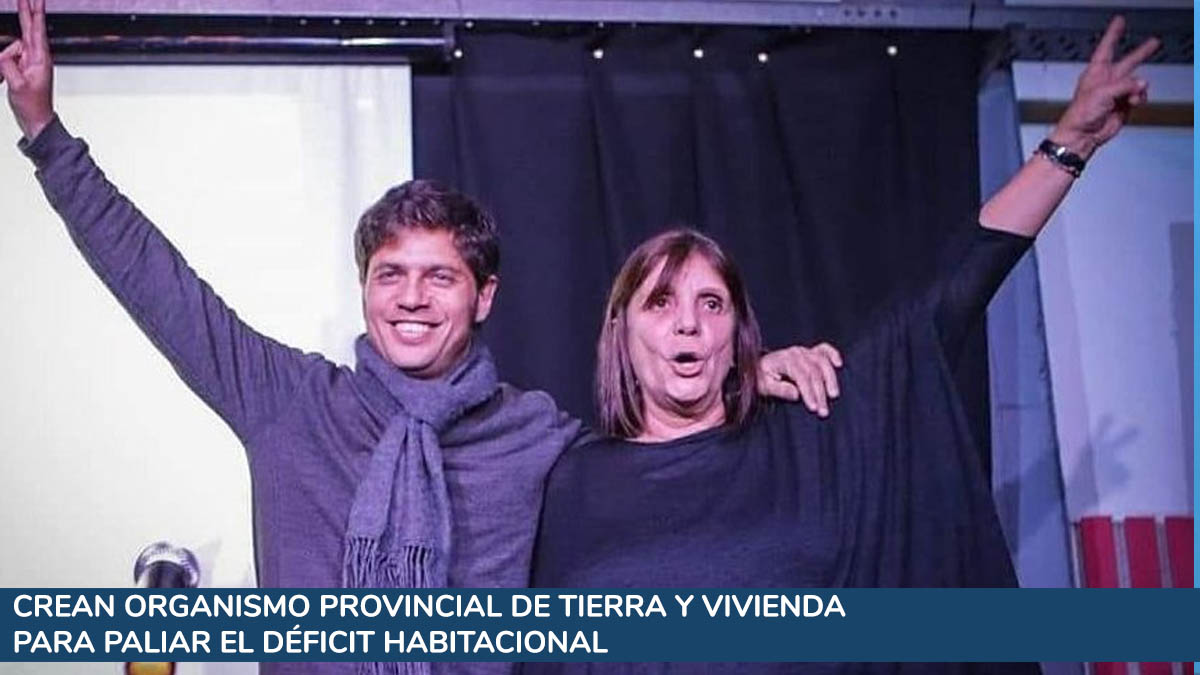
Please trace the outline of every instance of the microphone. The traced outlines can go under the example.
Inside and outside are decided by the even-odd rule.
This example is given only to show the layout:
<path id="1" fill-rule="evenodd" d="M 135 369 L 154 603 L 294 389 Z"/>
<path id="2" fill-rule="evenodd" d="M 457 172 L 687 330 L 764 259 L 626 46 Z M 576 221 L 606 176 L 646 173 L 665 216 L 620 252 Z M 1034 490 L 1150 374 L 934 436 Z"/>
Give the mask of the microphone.
<path id="1" fill-rule="evenodd" d="M 198 586 L 200 578 L 200 569 L 196 558 L 192 552 L 186 548 L 175 546 L 166 541 L 158 541 L 148 545 L 139 553 L 135 561 L 133 570 L 134 582 L 140 588 L 194 588 Z"/>
<path id="2" fill-rule="evenodd" d="M 198 561 L 192 552 L 186 548 L 175 546 L 166 541 L 159 541 L 147 545 L 138 555 L 134 563 L 133 576 L 135 585 L 140 588 L 194 588 L 198 586 L 200 578 L 200 571 Z M 125 675 L 175 675 L 175 662 L 127 662 L 124 669 Z"/>

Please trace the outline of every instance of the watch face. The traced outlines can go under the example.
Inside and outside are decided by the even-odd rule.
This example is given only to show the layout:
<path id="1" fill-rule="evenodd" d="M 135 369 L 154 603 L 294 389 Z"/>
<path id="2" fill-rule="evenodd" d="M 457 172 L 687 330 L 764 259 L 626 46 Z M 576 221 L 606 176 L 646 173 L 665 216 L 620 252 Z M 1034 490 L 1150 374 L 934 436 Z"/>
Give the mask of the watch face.
<path id="1" fill-rule="evenodd" d="M 1040 154 L 1060 168 L 1076 178 L 1080 176 L 1087 162 L 1064 146 L 1059 145 L 1048 139 L 1044 139 L 1039 145 L 1036 154 Z"/>

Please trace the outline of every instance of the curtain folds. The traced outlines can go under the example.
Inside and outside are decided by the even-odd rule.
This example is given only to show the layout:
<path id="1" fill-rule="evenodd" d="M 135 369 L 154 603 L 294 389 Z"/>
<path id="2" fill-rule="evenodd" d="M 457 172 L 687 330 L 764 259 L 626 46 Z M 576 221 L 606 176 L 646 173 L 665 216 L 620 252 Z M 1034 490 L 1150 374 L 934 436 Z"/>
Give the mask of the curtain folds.
<path id="1" fill-rule="evenodd" d="M 715 237 L 740 262 L 768 346 L 847 340 L 870 310 L 936 268 L 942 243 L 956 231 L 974 226 L 979 203 L 976 109 L 981 38 L 964 32 L 771 31 L 731 28 L 701 32 L 673 27 L 624 27 L 606 32 L 542 28 L 527 32 L 471 30 L 460 34 L 463 56 L 445 70 L 414 73 L 414 163 L 416 176 L 443 180 L 481 198 L 500 221 L 503 256 L 500 297 L 485 332 L 504 377 L 520 386 L 546 389 L 570 412 L 591 419 L 594 344 L 609 283 L 626 254 L 646 237 L 673 224 L 692 225 Z M 958 364 L 961 389 L 986 465 L 989 443 L 985 334 L 979 325 Z"/>

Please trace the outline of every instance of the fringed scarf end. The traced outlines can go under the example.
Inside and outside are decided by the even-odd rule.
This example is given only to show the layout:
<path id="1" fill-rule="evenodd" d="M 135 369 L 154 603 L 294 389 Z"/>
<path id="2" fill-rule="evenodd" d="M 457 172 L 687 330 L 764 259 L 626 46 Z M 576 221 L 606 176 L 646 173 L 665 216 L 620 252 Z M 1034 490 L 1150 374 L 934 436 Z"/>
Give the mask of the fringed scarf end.
<path id="1" fill-rule="evenodd" d="M 378 539 L 367 537 L 348 537 L 345 545 L 342 573 L 342 585 L 346 588 L 422 588 L 443 587 L 445 583 L 434 568 L 436 555 L 430 547 L 419 544 L 405 544 L 395 551 L 381 552 Z"/>
<path id="2" fill-rule="evenodd" d="M 426 662 L 360 662 L 356 670 L 358 675 L 430 675 L 431 671 L 430 664 Z"/>
<path id="3" fill-rule="evenodd" d="M 434 555 L 430 547 L 414 544 L 406 545 L 394 552 L 381 552 L 378 539 L 367 537 L 347 537 L 343 559 L 342 584 L 344 588 L 428 588 L 445 585 L 431 583 L 435 576 L 432 566 Z M 429 675 L 431 671 L 428 662 L 360 662 L 356 670 L 359 675 Z"/>

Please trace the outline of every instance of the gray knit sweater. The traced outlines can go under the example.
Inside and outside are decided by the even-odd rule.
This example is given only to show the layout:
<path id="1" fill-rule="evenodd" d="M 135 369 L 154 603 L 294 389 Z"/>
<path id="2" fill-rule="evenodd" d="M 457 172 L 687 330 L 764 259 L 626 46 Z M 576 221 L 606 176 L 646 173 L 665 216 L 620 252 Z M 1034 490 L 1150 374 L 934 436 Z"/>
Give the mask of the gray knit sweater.
<path id="1" fill-rule="evenodd" d="M 306 354 L 265 337 L 249 327 L 200 279 L 158 229 L 103 176 L 82 140 L 72 138 L 57 119 L 20 149 L 35 163 L 40 184 L 89 264 L 190 388 L 229 425 L 246 448 L 251 471 L 258 578 L 262 587 L 334 587 L 340 583 L 342 539 L 356 486 L 367 465 L 368 457 L 387 421 L 363 397 L 359 375 L 316 354 Z M 579 434 L 579 424 L 557 410 L 553 400 L 544 392 L 523 392 L 503 384 L 498 394 L 453 427 L 441 438 L 453 525 L 449 584 L 461 587 L 521 587 L 526 585 L 545 475 L 560 453 Z M 264 672 L 349 672 L 348 664 L 281 664 L 264 664 Z"/>

